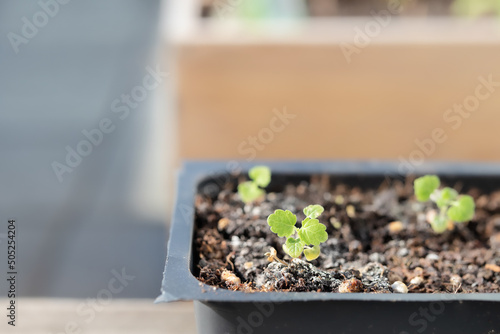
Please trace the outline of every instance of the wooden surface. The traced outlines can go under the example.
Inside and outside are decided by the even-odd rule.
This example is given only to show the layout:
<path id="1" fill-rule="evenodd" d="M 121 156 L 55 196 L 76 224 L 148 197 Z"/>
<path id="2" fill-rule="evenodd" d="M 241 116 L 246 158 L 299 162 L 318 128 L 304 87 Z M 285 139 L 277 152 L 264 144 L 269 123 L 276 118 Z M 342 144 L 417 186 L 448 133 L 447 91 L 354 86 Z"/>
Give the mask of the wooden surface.
<path id="1" fill-rule="evenodd" d="M 2 314 L 0 328 L 0 333 L 14 333 L 19 334 L 32 333 L 36 334 L 83 333 L 101 334 L 128 333 L 196 334 L 192 303 L 155 304 L 150 300 L 122 299 L 116 299 L 105 305 L 101 309 L 89 307 L 86 300 L 64 299 L 18 299 L 17 327 L 13 328 L 6 325 L 5 309 L 8 299 L 0 299 Z M 75 329 L 65 326 L 76 326 Z M 89 310 L 94 310 L 93 315 Z"/>
<path id="2" fill-rule="evenodd" d="M 469 160 L 500 160 L 500 141 L 498 135 L 500 120 L 500 91 L 499 87 L 467 118 L 462 118 L 462 123 L 455 131 L 444 119 L 445 111 L 474 93 L 479 83 L 478 77 L 491 75 L 500 83 L 500 43 L 458 44 L 374 44 L 353 55 L 352 62 L 348 64 L 338 44 L 232 44 L 188 44 L 178 45 L 178 84 L 181 158 L 222 158 L 247 159 L 250 155 L 237 148 L 251 136 L 257 136 L 262 129 L 268 127 L 273 115 L 273 109 L 286 109 L 297 117 L 281 132 L 275 134 L 273 139 L 257 152 L 257 158 L 339 158 L 343 159 L 362 158 L 396 159 L 409 156 L 418 147 L 414 141 L 430 138 L 434 128 L 443 128 L 447 137 L 446 142 L 437 144 L 432 154 L 426 154 L 426 159 Z"/>

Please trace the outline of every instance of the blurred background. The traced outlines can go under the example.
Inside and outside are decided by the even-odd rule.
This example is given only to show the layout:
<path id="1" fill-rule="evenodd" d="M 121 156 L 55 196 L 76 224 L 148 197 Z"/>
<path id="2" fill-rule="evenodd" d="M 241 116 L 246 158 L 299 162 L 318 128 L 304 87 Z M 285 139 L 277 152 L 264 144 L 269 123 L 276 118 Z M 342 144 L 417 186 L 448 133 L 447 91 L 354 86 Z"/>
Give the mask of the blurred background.
<path id="1" fill-rule="evenodd" d="M 252 161 L 262 159 L 387 159 L 400 161 L 402 173 L 427 160 L 499 161 L 500 141 L 495 134 L 500 123 L 500 18 L 500 0 L 175 0 L 167 1 L 111 0 L 101 1 L 53 0 L 21 1 L 9 0 L 0 2 L 0 220 L 0 273 L 6 269 L 6 219 L 16 219 L 18 228 L 18 288 L 21 297 L 26 298 L 25 313 L 39 316 L 34 323 L 24 319 L 24 331 L 63 332 L 67 322 L 60 312 L 74 318 L 84 332 L 112 332 L 120 315 L 121 332 L 154 332 L 191 333 L 194 328 L 182 321 L 193 317 L 190 304 L 150 306 L 160 291 L 170 213 L 175 196 L 175 172 L 185 159 Z M 112 294 L 106 315 L 89 321 L 77 311 L 83 300 L 101 298 L 111 279 L 124 272 L 133 279 L 118 293 Z M 125 312 L 148 319 L 148 326 L 135 321 L 123 325 Z M 1 298 L 6 296 L 7 281 L 0 279 Z"/>

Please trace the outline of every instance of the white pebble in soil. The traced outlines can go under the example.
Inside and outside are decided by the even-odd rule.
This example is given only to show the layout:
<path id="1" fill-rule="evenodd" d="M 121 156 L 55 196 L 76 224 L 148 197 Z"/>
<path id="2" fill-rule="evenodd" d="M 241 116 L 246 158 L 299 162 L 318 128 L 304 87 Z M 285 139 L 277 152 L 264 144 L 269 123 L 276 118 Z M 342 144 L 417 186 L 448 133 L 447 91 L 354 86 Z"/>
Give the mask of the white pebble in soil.
<path id="1" fill-rule="evenodd" d="M 244 207 L 244 212 L 247 213 L 251 212 L 251 211 L 253 207 L 251 204 L 246 204 Z"/>
<path id="2" fill-rule="evenodd" d="M 392 286 L 391 286 L 395 294 L 396 293 L 408 293 L 408 289 L 406 285 L 402 282 L 401 281 L 397 281 L 393 283 Z"/>
<path id="3" fill-rule="evenodd" d="M 252 210 L 252 215 L 257 216 L 259 216 L 261 213 L 261 208 L 259 207 L 254 207 Z"/>
<path id="4" fill-rule="evenodd" d="M 436 261 L 439 260 L 439 256 L 438 255 L 433 253 L 430 253 L 426 256 L 426 260 L 432 261 Z"/>
<path id="5" fill-rule="evenodd" d="M 223 281 L 232 285 L 237 285 L 241 284 L 241 280 L 232 272 L 227 270 L 224 270 L 221 275 L 221 278 Z"/>
<path id="6" fill-rule="evenodd" d="M 420 285 L 423 281 L 423 278 L 421 276 L 417 276 L 413 278 L 412 278 L 410 282 L 410 284 L 416 285 Z"/>
<path id="7" fill-rule="evenodd" d="M 455 274 L 450 277 L 450 283 L 454 286 L 459 286 L 462 282 L 462 278 L 458 275 Z"/>
<path id="8" fill-rule="evenodd" d="M 376 252 L 369 255 L 369 260 L 372 262 L 385 263 L 386 261 L 385 256 L 379 253 Z"/>
<path id="9" fill-rule="evenodd" d="M 238 248 L 241 244 L 242 243 L 239 237 L 233 235 L 231 238 L 231 244 L 233 248 Z"/>
<path id="10" fill-rule="evenodd" d="M 400 249 L 399 249 L 397 253 L 398 257 L 404 257 L 408 255 L 409 254 L 409 250 L 406 248 L 402 248 Z"/>

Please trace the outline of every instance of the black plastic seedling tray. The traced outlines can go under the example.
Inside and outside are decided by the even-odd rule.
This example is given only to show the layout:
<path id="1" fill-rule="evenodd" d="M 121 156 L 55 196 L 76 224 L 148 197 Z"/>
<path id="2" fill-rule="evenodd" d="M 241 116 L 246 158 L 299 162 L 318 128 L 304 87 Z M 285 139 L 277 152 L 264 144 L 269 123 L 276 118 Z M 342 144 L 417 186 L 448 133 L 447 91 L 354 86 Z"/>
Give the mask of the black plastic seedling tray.
<path id="1" fill-rule="evenodd" d="M 272 182 L 269 187 L 271 191 L 279 191 L 285 183 L 309 179 L 313 174 L 327 174 L 336 179 L 363 187 L 377 186 L 386 178 L 404 178 L 399 172 L 398 163 L 384 162 L 263 162 L 237 165 L 233 162 L 190 162 L 185 164 L 178 178 L 177 197 L 172 223 L 161 296 L 157 298 L 157 302 L 170 302 L 184 300 L 194 300 L 198 333 L 211 334 L 236 333 L 240 334 L 313 333 L 379 333 L 383 334 L 436 333 L 468 333 L 495 334 L 500 332 L 500 294 L 372 294 L 368 293 L 352 294 L 305 292 L 266 292 L 249 293 L 219 289 L 203 284 L 195 278 L 193 271 L 196 265 L 193 261 L 194 201 L 197 191 L 214 196 L 223 183 L 230 178 L 229 171 L 238 166 L 244 171 L 257 164 L 264 164 L 270 167 L 273 173 Z M 488 192 L 500 188 L 500 164 L 431 163 L 416 168 L 415 174 L 437 174 L 449 182 L 460 180 L 466 189 L 472 185 Z"/>

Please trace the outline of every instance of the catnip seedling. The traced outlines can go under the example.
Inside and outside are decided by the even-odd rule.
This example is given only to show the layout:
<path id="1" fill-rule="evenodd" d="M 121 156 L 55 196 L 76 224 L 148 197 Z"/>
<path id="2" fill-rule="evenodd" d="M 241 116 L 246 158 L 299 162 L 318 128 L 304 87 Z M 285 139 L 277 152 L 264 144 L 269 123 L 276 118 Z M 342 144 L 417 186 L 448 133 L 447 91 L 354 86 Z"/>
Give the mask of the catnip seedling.
<path id="1" fill-rule="evenodd" d="M 302 222 L 301 228 L 296 227 L 297 218 L 290 210 L 277 210 L 269 216 L 267 220 L 272 232 L 276 234 L 280 237 L 286 237 L 286 242 L 282 246 L 284 251 L 293 258 L 299 258 L 303 251 L 307 260 L 311 261 L 319 257 L 320 253 L 320 244 L 326 241 L 328 238 L 325 225 L 319 222 L 318 218 L 325 209 L 320 205 L 310 205 L 303 210 L 306 217 Z"/>
<path id="2" fill-rule="evenodd" d="M 468 195 L 461 195 L 454 189 L 447 187 L 440 189 L 440 180 L 438 176 L 432 175 L 426 175 L 415 180 L 414 185 L 415 194 L 417 199 L 422 202 L 431 200 L 436 204 L 439 209 L 439 214 L 436 215 L 431 223 L 433 230 L 437 233 L 442 233 L 447 229 L 449 221 L 460 223 L 466 222 L 470 220 L 474 217 L 475 209 L 475 203 L 473 198 Z"/>
<path id="3" fill-rule="evenodd" d="M 268 186 L 271 180 L 271 172 L 269 168 L 265 166 L 255 166 L 249 170 L 249 176 L 251 181 L 244 182 L 238 185 L 238 193 L 242 201 L 246 203 L 250 203 L 263 196 L 265 192 L 264 188 Z"/>

